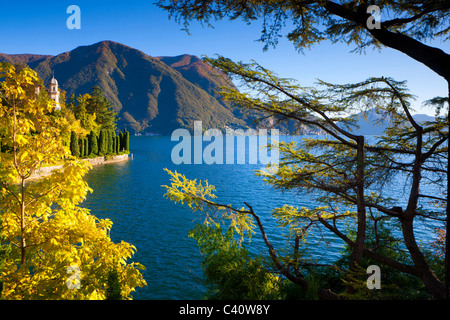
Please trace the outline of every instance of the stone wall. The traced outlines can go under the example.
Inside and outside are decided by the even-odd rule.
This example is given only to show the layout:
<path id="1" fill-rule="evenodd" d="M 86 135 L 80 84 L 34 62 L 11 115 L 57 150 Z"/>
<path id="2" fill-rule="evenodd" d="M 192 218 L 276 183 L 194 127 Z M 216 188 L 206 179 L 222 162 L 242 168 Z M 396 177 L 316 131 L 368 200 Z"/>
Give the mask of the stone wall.
<path id="1" fill-rule="evenodd" d="M 84 160 L 89 162 L 92 166 L 105 164 L 114 163 L 125 161 L 129 159 L 128 153 L 123 155 L 110 156 L 104 157 L 100 157 L 88 159 L 84 159 Z M 32 176 L 28 179 L 37 179 L 50 175 L 53 170 L 56 170 L 62 168 L 62 165 L 57 165 L 59 166 L 55 166 L 43 167 L 39 170 L 32 174 Z"/>

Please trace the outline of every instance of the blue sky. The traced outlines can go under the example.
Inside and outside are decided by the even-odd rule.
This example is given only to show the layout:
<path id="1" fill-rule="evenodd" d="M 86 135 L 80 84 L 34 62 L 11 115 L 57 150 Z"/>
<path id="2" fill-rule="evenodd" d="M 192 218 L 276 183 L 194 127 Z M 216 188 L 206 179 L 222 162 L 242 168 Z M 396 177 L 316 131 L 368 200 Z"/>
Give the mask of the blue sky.
<path id="1" fill-rule="evenodd" d="M 0 13 L 0 52 L 9 54 L 22 53 L 47 54 L 56 55 L 73 49 L 82 45 L 88 45 L 104 40 L 116 41 L 140 50 L 152 56 L 172 56 L 186 53 L 199 56 L 219 54 L 237 61 L 241 60 L 247 62 L 253 59 L 282 76 L 297 79 L 302 85 L 311 86 L 318 78 L 328 82 L 339 83 L 358 82 L 372 76 L 384 76 L 407 81 L 411 92 L 417 96 L 416 113 L 434 114 L 433 110 L 421 108 L 421 102 L 436 96 L 447 96 L 447 82 L 426 67 L 401 53 L 385 47 L 381 52 L 369 50 L 364 54 L 351 53 L 352 47 L 342 44 L 321 43 L 317 45 L 311 50 L 298 54 L 290 42 L 283 38 L 277 47 L 264 52 L 262 43 L 256 41 L 260 36 L 261 27 L 257 23 L 249 26 L 240 21 L 228 21 L 214 22 L 214 29 L 203 27 L 198 23 L 192 23 L 189 36 L 175 21 L 168 19 L 168 13 L 158 8 L 150 1 L 74 1 L 10 1 L 3 3 Z M 81 8 L 81 30 L 69 30 L 65 24 L 70 15 L 66 12 L 68 6 L 74 4 Z M 439 41 L 431 44 L 450 53 L 450 42 L 443 43 Z"/>

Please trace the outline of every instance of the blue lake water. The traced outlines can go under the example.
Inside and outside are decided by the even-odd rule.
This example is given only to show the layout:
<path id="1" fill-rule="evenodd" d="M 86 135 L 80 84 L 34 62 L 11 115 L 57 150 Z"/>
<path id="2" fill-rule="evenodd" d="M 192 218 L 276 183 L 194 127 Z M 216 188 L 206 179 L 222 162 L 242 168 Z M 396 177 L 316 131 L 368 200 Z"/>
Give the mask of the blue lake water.
<path id="1" fill-rule="evenodd" d="M 90 187 L 94 190 L 87 198 L 83 205 L 99 218 L 110 218 L 114 224 L 110 235 L 115 242 L 123 240 L 136 246 L 137 251 L 133 259 L 143 264 L 147 268 L 143 273 L 148 285 L 137 289 L 133 299 L 158 299 L 162 300 L 183 299 L 200 299 L 204 297 L 205 289 L 202 284 L 201 258 L 195 241 L 187 237 L 188 231 L 194 226 L 196 216 L 187 207 L 175 204 L 163 197 L 165 190 L 162 185 L 169 185 L 169 176 L 163 169 L 177 170 L 188 178 L 206 180 L 217 188 L 217 201 L 242 207 L 244 201 L 250 204 L 266 226 L 266 231 L 271 241 L 275 244 L 283 245 L 282 230 L 276 227 L 270 217 L 273 208 L 288 204 L 300 207 L 310 207 L 314 204 L 307 193 L 285 193 L 272 189 L 259 177 L 255 176 L 254 170 L 261 169 L 261 164 L 207 164 L 176 165 L 172 163 L 171 152 L 177 142 L 166 136 L 130 137 L 130 147 L 133 159 L 126 162 L 96 166 L 88 174 L 86 179 Z M 342 243 L 338 241 L 330 242 L 330 251 L 322 251 L 322 246 L 312 253 L 317 257 L 325 256 L 332 260 L 338 257 Z M 419 237 L 426 240 L 433 239 L 432 230 L 437 224 L 419 227 L 417 232 Z M 253 237 L 252 242 L 255 249 L 265 253 L 266 249 L 257 233 Z M 394 184 L 393 192 L 401 194 L 402 190 L 396 190 Z"/>

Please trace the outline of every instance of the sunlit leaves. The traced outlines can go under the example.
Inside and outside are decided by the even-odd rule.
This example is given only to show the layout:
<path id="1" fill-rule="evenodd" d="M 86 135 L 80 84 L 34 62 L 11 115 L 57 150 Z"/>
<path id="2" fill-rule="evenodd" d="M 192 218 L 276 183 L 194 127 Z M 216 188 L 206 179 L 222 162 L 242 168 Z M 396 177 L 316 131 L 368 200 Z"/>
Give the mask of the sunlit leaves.
<path id="1" fill-rule="evenodd" d="M 171 185 L 167 186 L 163 186 L 166 190 L 165 197 L 176 203 L 180 203 L 188 205 L 192 210 L 200 212 L 205 224 L 214 224 L 226 220 L 232 229 L 243 238 L 245 236 L 251 237 L 254 232 L 255 225 L 252 217 L 249 211 L 244 208 L 236 209 L 229 205 L 221 204 L 213 201 L 216 197 L 214 193 L 215 187 L 211 185 L 206 181 L 189 180 L 182 174 L 165 169 L 170 176 Z"/>
<path id="2" fill-rule="evenodd" d="M 195 180 L 189 180 L 183 175 L 177 172 L 172 172 L 167 169 L 164 170 L 170 174 L 171 186 L 164 186 L 167 190 L 165 196 L 177 204 L 179 202 L 183 204 L 186 203 L 192 210 L 204 210 L 205 202 L 201 200 L 215 199 L 215 196 L 212 191 L 215 191 L 215 186 L 209 185 L 207 181 L 201 182 L 203 181 L 198 182 Z"/>
<path id="3" fill-rule="evenodd" d="M 3 79 L 0 89 L 0 139 L 1 143 L 0 158 L 0 212 L 2 216 L 3 239 L 12 249 L 1 272 L 0 276 L 4 283 L 2 297 L 6 299 L 104 299 L 108 274 L 114 270 L 117 272 L 123 297 L 129 299 L 136 287 L 140 287 L 146 284 L 140 271 L 144 267 L 138 263 L 129 262 L 136 250 L 134 246 L 125 242 L 115 243 L 110 238 L 112 221 L 105 219 L 98 219 L 87 210 L 79 207 L 88 192 L 93 192 L 84 180 L 85 175 L 91 167 L 87 161 L 74 159 L 64 142 L 64 138 L 71 129 L 77 132 L 81 130 L 78 122 L 71 123 L 64 117 L 54 113 L 54 108 L 50 100 L 45 96 L 36 96 L 34 85 L 39 81 L 34 71 L 26 68 L 16 72 L 15 68 L 8 64 L 0 64 L 0 75 Z M 81 287 L 76 290 L 66 284 L 71 275 L 66 272 L 70 266 L 76 266 L 81 280 Z M 40 169 L 49 166 L 55 166 L 49 175 L 36 180 L 28 179 Z"/>

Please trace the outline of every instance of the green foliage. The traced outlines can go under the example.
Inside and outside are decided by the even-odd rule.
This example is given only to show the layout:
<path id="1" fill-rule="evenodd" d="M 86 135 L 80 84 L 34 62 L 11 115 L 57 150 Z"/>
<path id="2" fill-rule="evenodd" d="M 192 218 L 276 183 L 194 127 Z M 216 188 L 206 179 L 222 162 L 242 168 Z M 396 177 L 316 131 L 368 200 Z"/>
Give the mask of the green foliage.
<path id="1" fill-rule="evenodd" d="M 114 131 L 110 131 L 109 142 L 109 152 L 110 154 L 114 154 L 115 152 L 115 145 L 114 147 L 115 139 L 115 133 Z"/>
<path id="2" fill-rule="evenodd" d="M 325 270 L 321 270 L 323 273 L 321 277 L 325 281 L 329 281 L 328 285 L 334 285 L 335 289 L 344 292 L 344 284 L 350 284 L 357 290 L 351 295 L 342 293 L 347 299 L 370 300 L 426 300 L 433 299 L 433 297 L 420 279 L 411 275 L 401 272 L 390 266 L 367 257 L 363 257 L 356 271 L 352 271 L 342 272 L 348 264 L 352 253 L 352 248 L 347 245 L 341 257 L 335 264 L 336 268 Z M 375 248 L 376 253 L 393 260 L 410 266 L 413 263 L 410 256 L 404 248 L 400 237 L 393 234 L 398 228 L 389 219 L 375 220 L 371 219 L 368 225 L 365 247 L 370 248 Z M 370 290 L 367 288 L 366 281 L 368 277 L 366 270 L 371 265 L 376 265 L 380 267 L 381 273 L 381 289 L 377 290 Z M 442 261 L 432 255 L 428 250 L 424 249 L 424 252 L 433 270 L 437 271 L 439 276 L 443 277 Z M 354 230 L 349 230 L 349 235 L 354 237 Z"/>
<path id="3" fill-rule="evenodd" d="M 94 131 L 98 132 L 104 129 L 107 130 L 115 130 L 117 121 L 117 114 L 113 109 L 111 102 L 105 97 L 103 92 L 98 86 L 94 86 L 91 94 L 84 94 L 77 97 L 75 103 L 75 97 L 73 94 L 69 101 L 68 107 L 73 113 L 75 117 L 80 123 L 81 127 L 87 132 Z"/>
<path id="4" fill-rule="evenodd" d="M 76 157 L 79 157 L 80 155 L 80 149 L 78 137 L 76 133 L 72 131 L 70 137 L 70 146 L 71 154 Z"/>
<path id="5" fill-rule="evenodd" d="M 98 154 L 99 156 L 103 156 L 107 154 L 107 146 L 108 148 L 107 142 L 108 144 L 107 137 L 107 132 L 104 128 L 102 131 L 101 129 L 98 139 Z"/>
<path id="6" fill-rule="evenodd" d="M 85 155 L 85 142 L 84 138 L 80 138 L 79 140 L 80 144 L 80 157 L 82 157 L 82 159 Z"/>
<path id="7" fill-rule="evenodd" d="M 88 137 L 88 154 L 89 156 L 98 154 L 98 139 L 96 134 L 95 131 L 91 131 Z"/>
<path id="8" fill-rule="evenodd" d="M 88 157 L 89 153 L 89 141 L 88 137 L 84 137 L 86 138 L 83 138 L 85 147 L 83 156 L 84 158 Z"/>
<path id="9" fill-rule="evenodd" d="M 104 96 L 102 89 L 98 86 L 94 86 L 90 95 L 86 109 L 88 112 L 96 115 L 96 121 L 99 125 L 101 130 L 115 130 L 116 126 L 117 118 L 117 113 L 115 112 L 111 102 Z"/>
<path id="10" fill-rule="evenodd" d="M 255 21 L 263 21 L 260 41 L 265 43 L 265 48 L 277 45 L 283 29 L 289 25 L 291 29 L 285 34 L 298 50 L 309 49 L 315 44 L 327 39 L 336 42 L 354 43 L 360 51 L 370 46 L 381 47 L 381 43 L 374 38 L 377 34 L 367 28 L 368 15 L 367 11 L 369 4 L 365 1 L 358 0 L 341 2 L 335 1 L 275 1 L 271 0 L 261 1 L 242 1 L 238 3 L 230 0 L 223 1 L 171 0 L 158 0 L 157 5 L 169 12 L 171 17 L 188 28 L 191 20 L 197 20 L 211 26 L 213 20 L 230 20 L 241 19 L 248 23 Z M 385 34 L 389 31 L 410 36 L 420 41 L 437 37 L 447 40 L 450 32 L 450 27 L 445 22 L 449 19 L 450 10 L 449 5 L 439 0 L 421 1 L 401 0 L 403 1 L 379 1 L 375 3 L 382 12 L 392 13 L 387 19 L 381 22 Z"/>
<path id="11" fill-rule="evenodd" d="M 223 88 L 221 93 L 226 100 L 247 109 L 263 113 L 267 117 L 295 120 L 298 125 L 318 128 L 328 135 L 304 138 L 297 142 L 280 142 L 278 146 L 281 156 L 276 172 L 268 175 L 263 172 L 256 173 L 274 188 L 290 191 L 301 190 L 308 193 L 317 205 L 312 208 L 300 208 L 287 205 L 273 209 L 272 217 L 278 225 L 286 231 L 287 249 L 276 251 L 264 235 L 264 229 L 256 214 L 246 202 L 248 210 L 235 208 L 215 202 L 214 187 L 200 182 L 188 180 L 180 174 L 169 172 L 172 183 L 166 194 L 172 201 L 185 203 L 194 210 L 205 216 L 205 223 L 220 216 L 229 220 L 240 236 L 253 232 L 255 219 L 262 234 L 275 268 L 312 298 L 338 298 L 337 291 L 332 295 L 321 286 L 343 289 L 336 284 L 320 281 L 320 273 L 306 266 L 322 264 L 311 262 L 309 237 L 314 236 L 314 246 L 322 246 L 327 251 L 328 241 L 320 234 L 323 228 L 333 233 L 335 237 L 350 245 L 350 254 L 347 261 L 348 274 L 354 274 L 355 281 L 346 281 L 345 292 L 353 297 L 378 296 L 373 292 L 363 293 L 364 282 L 359 281 L 358 267 L 368 255 L 379 263 L 385 263 L 397 272 L 392 278 L 397 282 L 410 285 L 410 291 L 405 290 L 405 296 L 399 295 L 398 290 L 388 289 L 379 297 L 387 299 L 398 296 L 414 298 L 423 296 L 415 294 L 415 290 L 422 290 L 424 286 L 436 297 L 442 296 L 442 284 L 435 274 L 438 268 L 423 257 L 426 248 L 420 248 L 416 242 L 413 225 L 404 222 L 405 216 L 412 221 L 420 217 L 426 219 L 443 218 L 444 211 L 427 211 L 419 207 L 419 190 L 421 174 L 432 175 L 437 178 L 425 182 L 435 187 L 445 189 L 445 170 L 435 170 L 445 166 L 448 119 L 439 119 L 419 124 L 411 116 L 410 102 L 412 98 L 403 82 L 388 78 L 371 78 L 355 84 L 335 85 L 319 81 L 316 88 L 304 88 L 291 79 L 281 78 L 255 62 L 249 63 L 235 63 L 227 58 L 205 59 L 230 75 L 241 85 L 242 90 Z M 358 111 L 367 112 L 367 106 L 374 108 L 385 119 L 389 119 L 384 135 L 370 140 L 353 132 L 357 121 L 346 113 Z M 407 208 L 402 208 L 403 198 L 394 199 L 385 186 L 397 182 L 406 171 L 413 181 L 402 178 L 405 188 L 412 191 L 407 197 L 410 204 Z M 380 237 L 382 229 L 381 219 L 389 220 L 391 225 L 401 225 L 398 233 L 404 236 L 394 243 L 387 237 Z M 378 221 L 373 236 L 368 232 L 369 221 Z M 376 239 L 376 246 L 366 242 L 371 236 Z M 421 278 L 428 277 L 435 283 L 433 287 Z M 427 265 L 422 270 L 411 262 Z M 406 250 L 408 259 L 398 253 Z M 343 229 L 347 225 L 353 226 L 351 231 Z M 386 247 L 392 250 L 373 249 Z"/>
<path id="12" fill-rule="evenodd" d="M 324 271 L 315 269 L 312 273 L 303 254 L 309 246 L 306 236 L 323 227 L 349 246 L 342 269 L 347 268 L 345 287 L 335 290 L 353 298 L 401 299 L 448 298 L 449 279 L 442 281 L 442 263 L 429 258 L 428 248 L 419 246 L 415 233 L 414 221 L 438 219 L 444 221 L 449 212 L 425 210 L 419 206 L 422 198 L 443 199 L 439 196 L 422 194 L 424 184 L 428 184 L 436 190 L 446 190 L 448 178 L 448 117 L 442 117 L 420 124 L 412 117 L 411 98 L 404 82 L 388 78 L 371 78 L 355 84 L 334 85 L 321 81 L 313 88 L 304 88 L 291 79 L 281 78 L 256 63 L 237 63 L 221 57 L 207 60 L 211 65 L 224 71 L 240 86 L 239 90 L 228 87 L 222 88 L 221 95 L 230 103 L 265 118 L 270 117 L 278 121 L 293 121 L 298 128 L 314 128 L 328 136 L 305 139 L 299 144 L 280 143 L 281 159 L 277 173 L 263 176 L 267 182 L 278 189 L 307 192 L 321 205 L 316 208 L 296 208 L 289 205 L 274 209 L 272 217 L 287 230 L 287 238 L 291 248 L 277 254 L 265 237 L 264 239 L 276 268 L 313 297 L 338 298 L 319 288 L 327 286 L 315 278 Z M 382 1 L 374 3 L 385 14 L 378 28 L 369 28 L 368 1 L 228 1 L 160 0 L 157 4 L 188 29 L 190 21 L 197 20 L 209 25 L 213 20 L 242 19 L 247 22 L 263 21 L 261 41 L 268 46 L 277 45 L 282 29 L 287 26 L 292 27 L 287 37 L 300 52 L 325 39 L 355 45 L 358 52 L 370 46 L 380 48 L 384 45 L 404 53 L 422 63 L 447 80 L 449 79 L 448 54 L 424 43 L 433 38 L 449 39 L 450 27 L 447 22 L 450 12 L 449 1 Z M 357 118 L 349 114 L 365 114 L 373 110 L 389 123 L 382 136 L 370 140 L 356 133 Z M 384 264 L 388 283 L 382 293 L 367 290 L 362 280 L 365 263 Z M 390 183 L 398 184 L 397 177 L 406 175 L 410 178 L 402 187 L 411 192 L 402 198 L 395 199 L 387 192 Z M 389 228 L 399 227 L 400 237 L 394 241 L 381 225 L 384 218 L 389 222 Z M 427 102 L 437 107 L 437 115 L 449 102 L 448 98 L 437 97 Z M 204 208 L 195 201 L 207 202 L 207 208 L 215 207 L 212 202 L 200 197 L 195 197 L 194 208 Z M 320 235 L 313 245 L 325 248 L 326 242 Z M 186 181 L 183 193 L 186 194 L 192 184 Z M 172 200 L 185 198 L 176 193 Z M 328 287 L 339 288 L 336 284 L 327 283 Z M 369 229 L 372 222 L 374 229 L 372 234 Z M 343 225 L 353 228 L 344 230 Z M 253 210 L 247 205 L 255 218 Z"/>
<path id="13" fill-rule="evenodd" d="M 121 300 L 123 299 L 121 291 L 121 287 L 118 273 L 116 269 L 113 269 L 115 270 L 109 272 L 107 280 L 106 299 L 107 300 Z"/>
<path id="14" fill-rule="evenodd" d="M 119 133 L 119 147 L 120 151 L 123 151 L 124 145 L 123 138 L 124 140 L 124 135 L 122 131 L 120 132 Z"/>
<path id="15" fill-rule="evenodd" d="M 189 236 L 197 240 L 198 245 L 203 258 L 203 266 L 205 282 L 208 288 L 207 299 L 232 300 L 260 300 L 265 299 L 270 300 L 282 298 L 281 286 L 282 280 L 278 277 L 270 273 L 263 264 L 263 260 L 259 257 L 251 255 L 247 249 L 239 242 L 234 239 L 234 228 L 229 228 L 224 232 L 219 224 L 210 224 L 206 225 L 197 225 L 194 229 L 190 231 Z"/>
<path id="16" fill-rule="evenodd" d="M 124 138 L 123 146 L 123 150 L 128 151 L 129 151 L 129 132 L 125 129 L 124 128 L 124 133 L 123 140 Z"/>

